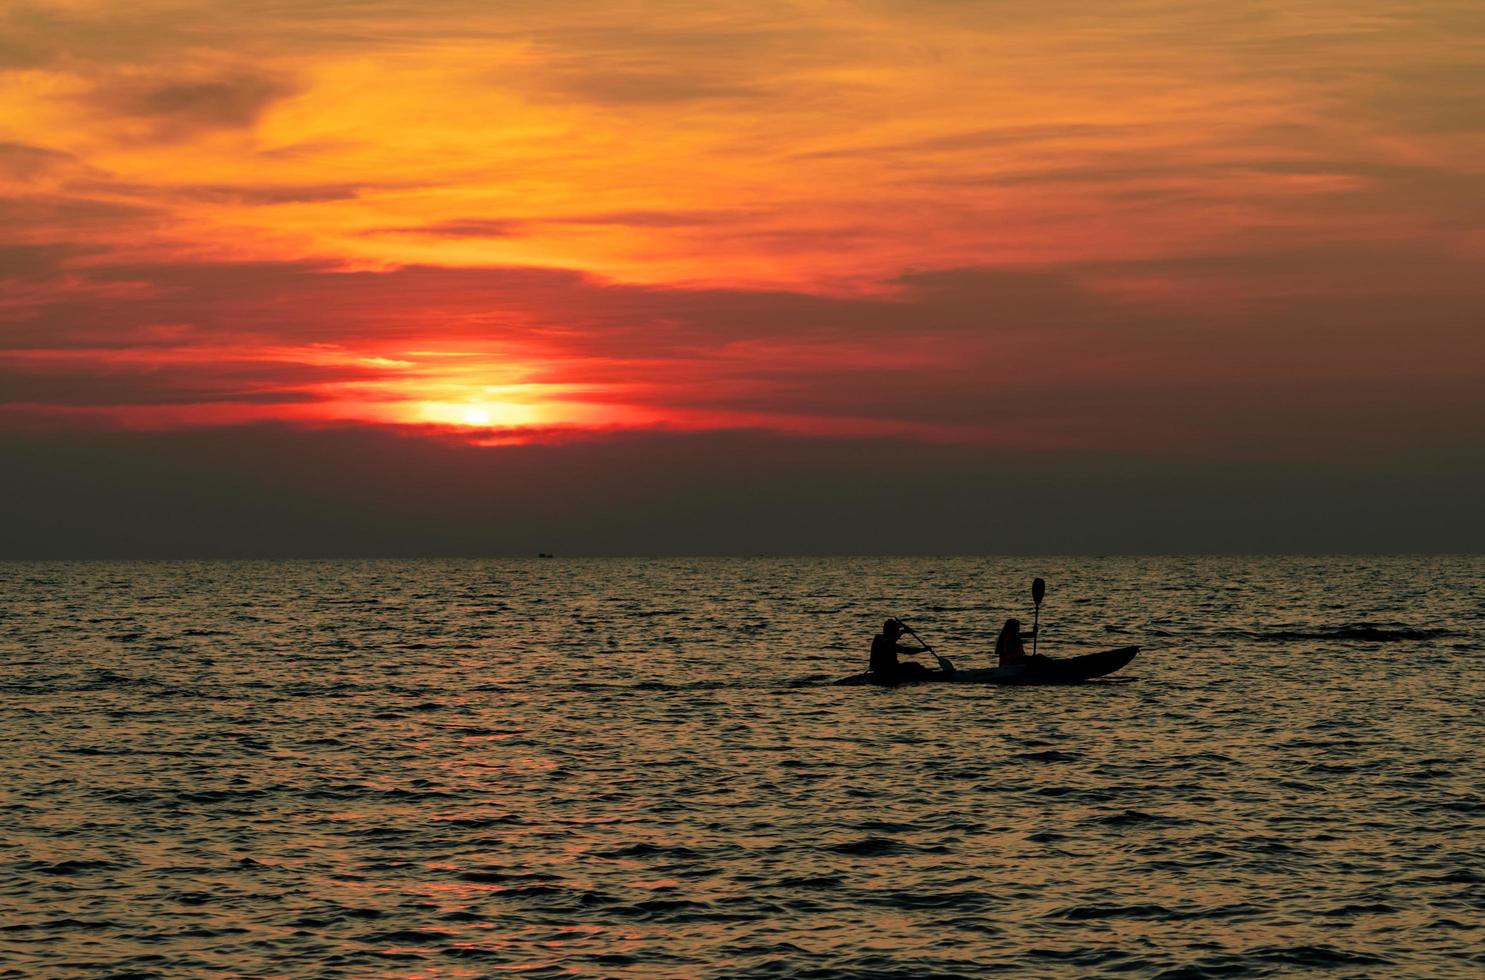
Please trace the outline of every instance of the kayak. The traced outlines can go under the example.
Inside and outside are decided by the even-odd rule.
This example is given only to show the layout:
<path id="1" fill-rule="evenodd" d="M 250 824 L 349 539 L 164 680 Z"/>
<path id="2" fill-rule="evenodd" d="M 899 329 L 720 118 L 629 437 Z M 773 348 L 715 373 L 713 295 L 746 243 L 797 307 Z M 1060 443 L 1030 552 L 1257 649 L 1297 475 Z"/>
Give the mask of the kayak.
<path id="1" fill-rule="evenodd" d="M 834 684 L 847 686 L 922 683 L 967 683 L 1013 685 L 1044 685 L 1073 684 L 1112 673 L 1129 664 L 1139 651 L 1139 647 L 1132 646 L 1067 658 L 1040 657 L 1020 664 L 1002 667 L 957 670 L 951 674 L 939 671 L 903 678 L 893 683 L 869 672 L 838 679 Z"/>

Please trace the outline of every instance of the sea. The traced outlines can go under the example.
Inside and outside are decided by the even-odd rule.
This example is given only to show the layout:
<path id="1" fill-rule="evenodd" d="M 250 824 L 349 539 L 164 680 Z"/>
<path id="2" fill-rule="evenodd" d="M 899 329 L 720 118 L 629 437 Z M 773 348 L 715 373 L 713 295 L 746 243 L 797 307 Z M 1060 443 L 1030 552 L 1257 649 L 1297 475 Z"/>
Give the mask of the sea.
<path id="1" fill-rule="evenodd" d="M 1485 977 L 1485 557 L 782 558 L 0 563 L 0 976 L 175 977 L 1050 977 Z M 1072 687 L 832 687 L 830 680 L 865 669 L 871 636 L 894 615 L 959 666 L 983 666 L 1007 617 L 1039 622 L 1038 651 L 1055 657 L 1136 644 L 1140 655 L 1116 675 Z M 1039 614 L 1028 593 L 1034 576 L 1048 583 Z"/>

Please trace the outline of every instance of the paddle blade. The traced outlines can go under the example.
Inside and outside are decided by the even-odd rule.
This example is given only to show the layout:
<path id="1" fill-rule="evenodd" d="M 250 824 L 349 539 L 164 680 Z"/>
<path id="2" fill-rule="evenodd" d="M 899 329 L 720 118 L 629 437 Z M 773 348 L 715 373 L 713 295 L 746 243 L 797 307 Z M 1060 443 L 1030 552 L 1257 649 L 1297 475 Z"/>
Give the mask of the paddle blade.
<path id="1" fill-rule="evenodd" d="M 1046 590 L 1045 582 L 1042 578 L 1038 577 L 1034 579 L 1032 586 L 1032 596 L 1035 605 L 1039 607 L 1043 600 Z"/>

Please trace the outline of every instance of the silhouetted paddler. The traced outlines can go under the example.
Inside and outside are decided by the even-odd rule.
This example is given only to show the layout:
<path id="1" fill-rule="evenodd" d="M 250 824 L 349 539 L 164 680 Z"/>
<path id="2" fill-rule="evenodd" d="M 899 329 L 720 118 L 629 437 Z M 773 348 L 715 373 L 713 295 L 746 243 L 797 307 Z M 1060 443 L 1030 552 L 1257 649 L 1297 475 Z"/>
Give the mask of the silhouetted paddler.
<path id="1" fill-rule="evenodd" d="M 1023 641 L 1030 639 L 1036 635 L 1036 627 L 1029 633 L 1022 633 L 1020 621 L 1014 617 L 1007 620 L 998 637 L 996 645 L 997 666 L 1004 667 L 1019 663 L 1045 661 L 1049 659 L 1040 655 L 1034 657 L 1028 656 L 1024 648 Z"/>
<path id="2" fill-rule="evenodd" d="M 933 674 L 932 670 L 916 662 L 901 663 L 898 659 L 898 653 L 912 655 L 924 652 L 924 648 L 911 647 L 902 645 L 898 641 L 904 631 L 903 625 L 892 618 L 884 622 L 882 632 L 874 637 L 871 644 L 870 669 L 872 673 L 890 681 L 906 680 Z"/>

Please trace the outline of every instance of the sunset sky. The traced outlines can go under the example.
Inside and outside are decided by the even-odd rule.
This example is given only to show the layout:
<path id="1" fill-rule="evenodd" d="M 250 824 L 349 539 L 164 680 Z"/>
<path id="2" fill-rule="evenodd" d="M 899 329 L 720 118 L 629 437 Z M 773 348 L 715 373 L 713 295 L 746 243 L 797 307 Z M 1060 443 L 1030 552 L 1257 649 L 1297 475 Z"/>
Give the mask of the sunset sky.
<path id="1" fill-rule="evenodd" d="M 734 448 L 807 461 L 814 487 L 857 476 L 857 460 L 900 451 L 923 461 L 925 482 L 1012 457 L 1080 488 L 1118 473 L 1157 483 L 1164 466 L 1286 485 L 1290 466 L 1345 487 L 1347 467 L 1371 466 L 1378 488 L 1422 464 L 1449 500 L 1471 497 L 1480 480 L 1485 397 L 1485 5 L 1477 0 L 1033 3 L 896 0 L 737 2 L 418 0 L 12 0 L 0 6 L 0 437 L 22 463 L 9 505 L 44 508 L 58 486 L 107 483 L 146 455 L 178 454 L 153 480 L 229 478 L 239 443 L 281 466 L 322 457 L 324 441 L 374 460 L 395 446 L 420 458 L 433 496 L 469 466 L 494 486 L 518 456 L 536 484 L 558 477 L 532 459 L 581 457 L 586 480 L 614 479 L 626 446 L 703 484 Z M 309 496 L 286 477 L 281 506 L 304 517 Z M 77 514 L 48 511 L 45 531 Z"/>

